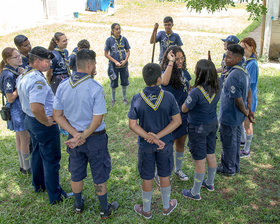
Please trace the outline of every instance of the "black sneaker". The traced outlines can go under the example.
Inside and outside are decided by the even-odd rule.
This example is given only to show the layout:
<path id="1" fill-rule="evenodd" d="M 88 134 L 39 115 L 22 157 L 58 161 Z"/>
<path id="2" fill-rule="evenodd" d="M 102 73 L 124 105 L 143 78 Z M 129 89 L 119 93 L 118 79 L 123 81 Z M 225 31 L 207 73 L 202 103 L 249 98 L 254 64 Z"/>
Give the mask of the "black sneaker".
<path id="1" fill-rule="evenodd" d="M 118 202 L 113 202 L 110 204 L 109 202 L 108 206 L 108 210 L 104 212 L 102 210 L 100 213 L 101 219 L 108 219 L 112 213 L 113 211 L 117 210 L 119 206 Z"/>
<path id="2" fill-rule="evenodd" d="M 224 169 L 222 165 L 220 163 L 217 168 L 216 173 L 227 176 L 233 176 L 237 173 L 234 172 L 232 173 L 224 171 Z"/>
<path id="3" fill-rule="evenodd" d="M 74 207 L 74 212 L 78 214 L 82 213 L 84 208 L 84 202 L 85 198 L 82 196 L 81 205 L 78 205 L 75 200 Z"/>

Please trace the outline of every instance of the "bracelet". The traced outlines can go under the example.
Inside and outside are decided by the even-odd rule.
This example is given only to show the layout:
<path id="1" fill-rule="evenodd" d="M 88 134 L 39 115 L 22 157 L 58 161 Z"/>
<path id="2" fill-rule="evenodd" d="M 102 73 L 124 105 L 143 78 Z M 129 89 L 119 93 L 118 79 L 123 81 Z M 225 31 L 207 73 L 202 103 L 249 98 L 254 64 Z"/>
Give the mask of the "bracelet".
<path id="1" fill-rule="evenodd" d="M 173 65 L 169 65 L 169 63 L 167 66 L 173 67 Z"/>

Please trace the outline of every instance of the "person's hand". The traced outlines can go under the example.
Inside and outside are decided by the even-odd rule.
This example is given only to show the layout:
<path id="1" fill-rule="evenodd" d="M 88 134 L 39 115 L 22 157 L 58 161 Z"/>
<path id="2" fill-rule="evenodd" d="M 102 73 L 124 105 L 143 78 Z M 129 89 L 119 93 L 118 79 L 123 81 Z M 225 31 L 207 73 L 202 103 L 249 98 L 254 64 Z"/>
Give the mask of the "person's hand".
<path id="1" fill-rule="evenodd" d="M 152 139 L 152 143 L 150 144 L 154 144 L 158 145 L 158 150 L 162 150 L 165 146 L 165 143 L 158 138 L 160 137 L 156 136 L 158 135 L 152 132 L 149 132 L 148 134 Z"/>
<path id="2" fill-rule="evenodd" d="M 248 115 L 248 118 L 251 123 L 255 123 L 254 112 L 250 111 Z"/>
<path id="3" fill-rule="evenodd" d="M 75 147 L 83 145 L 85 143 L 85 139 L 81 138 L 81 133 L 78 133 L 74 135 L 73 138 L 70 139 L 64 142 L 69 148 L 74 149 Z"/>
<path id="4" fill-rule="evenodd" d="M 170 62 L 171 61 L 175 62 L 175 56 L 172 50 L 170 51 L 169 52 L 167 56 L 167 58 Z"/>
<path id="5" fill-rule="evenodd" d="M 126 60 L 122 60 L 120 63 L 120 67 L 124 67 L 127 61 Z"/>
<path id="6" fill-rule="evenodd" d="M 47 117 L 48 121 L 48 125 L 45 126 L 49 127 L 56 124 L 56 123 L 52 116 L 48 116 L 50 117 Z"/>
<path id="7" fill-rule="evenodd" d="M 154 30 L 157 30 L 159 26 L 159 24 L 157 23 L 155 23 L 154 28 Z"/>
<path id="8" fill-rule="evenodd" d="M 120 67 L 122 65 L 118 62 L 115 62 L 116 67 Z"/>

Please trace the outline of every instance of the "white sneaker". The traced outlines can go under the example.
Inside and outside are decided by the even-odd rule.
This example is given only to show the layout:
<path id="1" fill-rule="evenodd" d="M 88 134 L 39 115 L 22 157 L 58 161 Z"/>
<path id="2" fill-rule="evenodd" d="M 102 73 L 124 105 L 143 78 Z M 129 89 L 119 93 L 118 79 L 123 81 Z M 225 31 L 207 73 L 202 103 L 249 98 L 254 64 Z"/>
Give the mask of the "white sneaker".
<path id="1" fill-rule="evenodd" d="M 181 171 L 183 170 L 177 170 L 175 173 L 175 174 L 180 180 L 184 181 L 188 181 L 189 179 L 189 177 L 185 174 Z"/>

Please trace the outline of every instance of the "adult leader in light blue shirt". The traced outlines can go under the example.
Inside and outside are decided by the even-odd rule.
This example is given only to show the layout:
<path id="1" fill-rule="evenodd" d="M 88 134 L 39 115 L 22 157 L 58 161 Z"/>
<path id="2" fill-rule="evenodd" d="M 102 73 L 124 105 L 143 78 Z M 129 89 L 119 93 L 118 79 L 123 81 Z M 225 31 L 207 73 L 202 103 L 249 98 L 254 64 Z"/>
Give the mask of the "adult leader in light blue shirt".
<path id="1" fill-rule="evenodd" d="M 32 139 L 33 149 L 31 157 L 32 182 L 35 192 L 41 192 L 47 190 L 49 201 L 52 204 L 62 201 L 62 196 L 67 197 L 66 194 L 60 186 L 59 181 L 59 172 L 61 155 L 60 142 L 60 136 L 58 126 L 53 120 L 52 115 L 53 94 L 42 72 L 48 71 L 50 67 L 50 60 L 54 57 L 52 53 L 46 49 L 38 46 L 32 49 L 29 54 L 30 70 L 18 78 L 17 87 L 18 93 L 23 110 L 26 114 L 25 121 L 25 125 Z"/>

